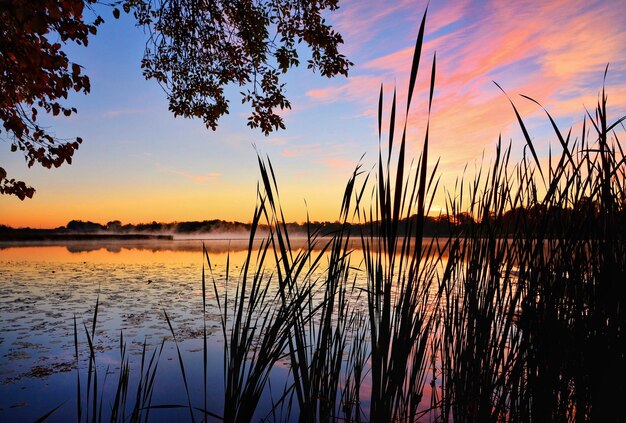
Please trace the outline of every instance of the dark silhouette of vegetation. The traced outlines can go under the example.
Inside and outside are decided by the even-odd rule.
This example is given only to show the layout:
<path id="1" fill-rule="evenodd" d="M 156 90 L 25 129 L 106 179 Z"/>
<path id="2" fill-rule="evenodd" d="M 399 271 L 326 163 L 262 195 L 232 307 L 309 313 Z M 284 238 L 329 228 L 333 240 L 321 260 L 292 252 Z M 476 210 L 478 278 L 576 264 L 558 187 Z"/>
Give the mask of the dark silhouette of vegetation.
<path id="1" fill-rule="evenodd" d="M 606 96 L 603 89 L 594 115 L 586 115 L 579 139 L 564 134 L 546 111 L 562 150 L 557 164 L 542 170 L 534 152 L 532 162 L 525 155 L 519 163 L 510 163 L 511 148 L 498 143 L 494 163 L 468 181 L 462 181 L 447 203 L 448 235 L 425 238 L 425 221 L 437 187 L 437 165 L 429 166 L 428 118 L 421 153 L 413 174 L 406 165 L 406 127 L 397 143 L 394 118 L 390 119 L 388 148 L 383 148 L 382 95 L 379 104 L 379 154 L 376 174 L 364 174 L 358 166 L 347 183 L 338 219 L 340 228 L 324 239 L 319 229 L 306 222 L 307 246 L 293 247 L 290 229 L 282 212 L 275 173 L 268 159 L 258 158 L 262 182 L 249 236 L 248 254 L 236 283 L 232 283 L 228 260 L 225 275 L 216 278 L 206 249 L 202 274 L 203 313 L 208 296 L 218 306 L 224 356 L 224 395 L 221 405 L 207 402 L 207 332 L 204 324 L 204 408 L 192 403 L 182 355 L 175 344 L 186 396 L 186 404 L 152 404 L 154 366 L 142 371 L 135 403 L 110 402 L 111 415 L 143 420 L 155 409 L 185 408 L 192 422 L 199 417 L 246 423 L 260 413 L 264 420 L 315 422 L 347 421 L 528 422 L 617 422 L 626 420 L 621 401 L 626 395 L 626 385 L 614 382 L 626 372 L 626 211 L 626 159 L 616 130 L 626 117 L 609 122 Z M 91 346 L 98 312 L 97 301 L 91 330 L 84 326 L 90 349 L 85 410 L 101 421 L 103 405 L 96 371 L 96 354 Z M 286 362 L 289 370 L 282 392 L 268 390 L 270 372 L 278 361 Z M 422 20 L 410 78 L 407 117 L 420 60 L 424 24 Z M 268 232 L 259 249 L 253 247 L 254 236 L 264 223 Z M 353 237 L 361 243 L 362 259 L 357 265 L 349 240 Z M 124 366 L 116 392 L 127 392 L 129 371 Z M 271 396 L 271 410 L 256 410 L 263 393 Z M 436 60 L 432 62 L 428 116 L 433 96 Z M 519 123 L 530 151 L 536 150 L 520 116 Z M 82 402 L 79 368 L 78 399 L 79 421 Z M 175 332 L 168 315 L 164 314 L 176 343 Z M 368 207 L 363 195 L 372 192 Z M 390 111 L 395 118 L 395 96 Z"/>
<path id="2" fill-rule="evenodd" d="M 71 91 L 88 93 L 90 89 L 89 78 L 82 73 L 82 67 L 70 61 L 63 49 L 62 43 L 74 42 L 80 45 L 87 45 L 91 35 L 95 34 L 102 20 L 98 17 L 91 23 L 85 22 L 83 12 L 90 7 L 96 0 L 70 0 L 62 2 L 47 0 L 29 2 L 12 0 L 0 2 L 0 116 L 3 126 L 0 130 L 0 136 L 11 145 L 11 151 L 23 151 L 29 167 L 37 163 L 47 168 L 58 167 L 65 162 L 70 163 L 74 152 L 82 141 L 79 136 L 74 140 L 61 139 L 48 129 L 40 126 L 37 119 L 40 112 L 69 116 L 77 111 L 63 102 Z M 8 178 L 5 170 L 0 167 L 0 194 L 16 195 L 21 199 L 33 197 L 35 190 L 23 182 Z"/>
<path id="3" fill-rule="evenodd" d="M 0 225 L 0 241 L 16 236 L 41 235 L 52 237 L 56 235 L 87 234 L 143 234 L 141 233 L 178 235 L 219 236 L 226 238 L 233 236 L 247 236 L 252 228 L 253 224 L 235 221 L 226 221 L 218 219 L 211 220 L 172 222 L 168 223 L 158 222 L 131 224 L 124 224 L 118 220 L 102 224 L 90 221 L 72 220 L 64 226 L 52 229 L 13 228 L 5 225 Z M 294 236 L 305 237 L 310 230 L 315 230 L 321 236 L 329 237 L 338 232 L 349 232 L 353 235 L 369 233 L 377 233 L 379 228 L 357 223 L 339 222 L 322 222 L 316 221 L 303 223 L 293 222 L 285 223 L 285 227 Z M 443 216 L 437 217 L 425 216 L 424 221 L 424 236 L 445 235 L 449 233 L 450 225 L 456 225 Z M 397 229 L 399 234 L 406 234 L 419 218 L 415 215 L 399 220 Z M 267 234 L 271 227 L 266 224 L 258 224 L 259 236 Z M 465 222 L 463 227 L 475 223 L 471 222 Z"/>
<path id="4" fill-rule="evenodd" d="M 518 222 L 523 219 L 527 236 L 535 236 L 539 233 L 544 237 L 558 239 L 569 231 L 578 214 L 583 213 L 592 216 L 598 216 L 598 204 L 591 204 L 584 198 L 580 204 L 576 204 L 572 207 L 550 206 L 515 207 L 504 211 L 499 215 L 492 214 L 475 218 L 471 213 L 463 212 L 450 215 L 423 216 L 423 237 L 447 236 L 452 233 L 463 233 L 467 232 L 480 234 L 482 230 L 487 234 L 497 228 L 500 237 L 509 238 L 519 235 L 517 227 Z M 72 220 L 64 226 L 52 229 L 13 228 L 6 225 L 0 225 L 0 241 L 11 235 L 45 234 L 51 236 L 58 234 L 100 233 L 105 234 L 142 234 L 140 233 L 183 235 L 221 235 L 225 238 L 234 235 L 247 235 L 253 227 L 251 223 L 213 219 L 200 221 L 161 222 L 126 224 L 118 220 L 110 221 L 105 224 L 90 221 Z M 341 231 L 348 232 L 352 235 L 375 234 L 384 229 L 377 225 L 354 222 L 330 222 L 311 221 L 302 223 L 288 222 L 284 225 L 290 233 L 299 237 L 306 236 L 310 230 L 314 230 L 321 236 L 327 237 Z M 398 235 L 409 234 L 421 218 L 415 214 L 408 217 L 403 217 L 398 220 L 396 230 Z M 582 239 L 600 236 L 595 227 L 586 227 L 577 232 Z M 258 224 L 259 234 L 266 234 L 271 226 L 265 224 Z M 552 222 L 547 225 L 546 220 Z"/>
<path id="5" fill-rule="evenodd" d="M 275 130 L 285 128 L 283 118 L 276 111 L 291 107 L 285 96 L 284 84 L 280 82 L 281 75 L 301 62 L 298 49 L 304 44 L 311 49 L 311 57 L 307 59 L 307 68 L 324 76 L 347 75 L 351 63 L 337 50 L 343 41 L 341 35 L 334 31 L 321 15 L 328 10 L 333 11 L 338 8 L 338 0 L 311 0 L 294 2 L 287 0 L 264 0 L 246 1 L 214 0 L 210 1 L 182 0 L 167 2 L 151 0 L 130 0 L 122 2 L 124 10 L 133 12 L 139 23 L 148 27 L 151 35 L 142 63 L 145 78 L 154 79 L 166 90 L 171 111 L 177 116 L 202 118 L 207 128 L 216 129 L 218 119 L 228 112 L 228 103 L 223 89 L 230 84 L 245 88 L 242 93 L 242 102 L 251 104 L 252 113 L 248 120 L 248 126 L 261 129 L 266 135 Z"/>
<path id="6" fill-rule="evenodd" d="M 37 163 L 47 168 L 70 164 L 74 153 L 82 141 L 80 137 L 70 140 L 58 137 L 48 128 L 40 126 L 37 119 L 40 112 L 68 116 L 78 111 L 65 103 L 71 91 L 89 93 L 90 81 L 79 64 L 71 62 L 63 48 L 69 42 L 87 46 L 90 38 L 105 20 L 93 10 L 96 4 L 112 7 L 113 17 L 119 18 L 121 9 L 135 17 L 138 25 L 146 27 L 149 38 L 141 65 L 146 78 L 155 80 L 166 90 L 170 109 L 177 117 L 202 118 L 207 128 L 216 129 L 219 118 L 228 112 L 229 104 L 223 90 L 229 85 L 242 86 L 242 102 L 251 104 L 252 112 L 247 124 L 252 128 L 260 128 L 264 134 L 286 127 L 278 111 L 290 107 L 281 78 L 289 69 L 300 64 L 299 49 L 305 44 L 312 52 L 307 62 L 307 68 L 324 76 L 347 75 L 351 63 L 338 51 L 343 38 L 327 24 L 321 14 L 338 9 L 338 0 L 299 1 L 279 0 L 236 1 L 224 0 L 200 1 L 117 0 L 109 3 L 96 0 L 38 1 L 7 0 L 0 3 L 0 119 L 3 124 L 0 137 L 11 144 L 11 151 L 23 151 L 29 168 Z M 0 167 L 0 194 L 15 195 L 22 200 L 34 196 L 35 189 L 8 176 L 6 170 Z M 93 21 L 89 23 L 85 15 L 88 10 L 93 13 Z"/>

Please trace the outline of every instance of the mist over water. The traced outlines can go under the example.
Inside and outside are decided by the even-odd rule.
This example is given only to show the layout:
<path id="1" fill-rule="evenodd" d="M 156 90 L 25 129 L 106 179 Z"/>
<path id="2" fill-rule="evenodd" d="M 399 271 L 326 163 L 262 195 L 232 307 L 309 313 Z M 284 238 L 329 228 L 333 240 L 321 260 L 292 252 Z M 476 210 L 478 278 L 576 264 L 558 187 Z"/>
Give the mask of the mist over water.
<path id="1" fill-rule="evenodd" d="M 84 327 L 91 328 L 96 300 L 99 304 L 95 341 L 100 375 L 117 373 L 120 366 L 119 344 L 121 331 L 127 344 L 132 368 L 139 368 L 141 351 L 145 342 L 149 351 L 158 347 L 164 338 L 168 340 L 159 365 L 155 402 L 185 401 L 174 345 L 164 315 L 165 310 L 171 319 L 189 374 L 202 374 L 202 270 L 204 264 L 208 282 L 216 281 L 218 289 L 235 291 L 248 250 L 249 239 L 176 239 L 172 240 L 126 241 L 56 241 L 0 244 L 0 332 L 0 421 L 34 420 L 62 402 L 71 402 L 53 415 L 52 421 L 75 420 L 76 374 L 73 333 L 74 315 L 77 319 L 79 340 L 79 367 L 85 375 L 89 356 Z M 223 339 L 219 324 L 219 313 L 211 286 L 207 295 L 207 319 L 209 340 L 211 380 L 221 381 L 223 376 Z M 356 278 L 365 277 L 357 269 L 362 258 L 360 242 L 352 241 Z M 290 240 L 294 250 L 308 246 L 307 239 L 295 237 Z M 215 396 L 223 395 L 221 382 L 216 382 L 210 388 Z M 115 382 L 111 380 L 104 394 L 113 398 Z M 162 414 L 164 421 L 176 419 L 176 413 L 168 411 Z M 252 254 L 256 255 L 262 241 L 261 237 L 254 240 Z M 211 271 L 207 268 L 203 250 L 203 245 L 211 261 Z M 324 263 L 312 277 L 323 279 Z M 285 366 L 277 366 L 274 375 L 285 373 Z M 318 239 L 318 252 L 324 246 L 326 239 Z M 174 390 L 181 398 L 167 397 Z M 272 269 L 267 269 L 267 276 L 271 277 Z"/>
<path id="2" fill-rule="evenodd" d="M 91 328 L 96 300 L 99 304 L 95 340 L 95 345 L 100 375 L 118 373 L 120 365 L 119 341 L 122 331 L 131 357 L 131 368 L 139 369 L 141 351 L 145 342 L 149 351 L 155 350 L 163 339 L 168 339 L 159 366 L 155 402 L 184 402 L 182 382 L 180 378 L 175 349 L 164 315 L 166 310 L 171 320 L 192 381 L 202 370 L 202 297 L 201 279 L 204 257 L 202 252 L 203 244 L 211 260 L 212 275 L 221 290 L 225 286 L 227 263 L 231 281 L 229 289 L 235 289 L 247 251 L 249 241 L 244 239 L 181 240 L 168 241 L 76 241 L 11 244 L 0 244 L 0 421 L 34 420 L 64 401 L 69 402 L 52 416 L 51 421 L 75 421 L 76 374 L 73 333 L 74 315 L 77 319 L 79 340 L 79 367 L 85 375 L 89 356 L 84 327 Z M 209 341 L 211 380 L 220 381 L 223 373 L 223 341 L 219 327 L 219 314 L 213 295 L 207 295 L 207 317 Z M 112 378 L 104 388 L 105 396 L 113 397 L 115 383 Z M 223 395 L 221 382 L 216 382 L 210 388 L 215 396 Z M 166 421 L 177 418 L 176 412 L 168 411 L 158 415 Z M 276 374 L 287 370 L 277 367 Z M 294 239 L 294 246 L 303 241 Z"/>

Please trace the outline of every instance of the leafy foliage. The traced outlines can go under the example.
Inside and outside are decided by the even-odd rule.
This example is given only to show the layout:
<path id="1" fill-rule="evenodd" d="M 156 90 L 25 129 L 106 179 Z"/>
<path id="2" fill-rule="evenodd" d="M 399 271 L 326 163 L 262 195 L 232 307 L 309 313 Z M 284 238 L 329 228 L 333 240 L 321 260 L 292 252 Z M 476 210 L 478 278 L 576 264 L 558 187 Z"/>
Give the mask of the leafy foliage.
<path id="1" fill-rule="evenodd" d="M 216 129 L 219 118 L 228 112 L 229 103 L 224 94 L 226 86 L 233 84 L 243 88 L 242 103 L 251 103 L 252 113 L 248 120 L 248 127 L 261 129 L 265 135 L 286 125 L 276 111 L 290 107 L 280 76 L 290 68 L 299 65 L 298 45 L 305 44 L 311 49 L 311 57 L 307 62 L 308 68 L 325 76 L 346 75 L 352 63 L 337 51 L 343 39 L 321 16 L 325 11 L 338 9 L 338 0 L 266 0 L 244 1 L 218 0 L 117 0 L 103 5 L 112 7 L 113 17 L 119 18 L 121 11 L 133 14 L 139 25 L 146 27 L 150 36 L 141 65 L 146 79 L 155 79 L 167 93 L 170 110 L 177 116 L 202 118 L 207 128 Z M 91 9 L 98 0 L 37 0 L 29 2 L 10 0 L 0 3 L 0 118 L 3 124 L 0 137 L 11 143 L 11 151 L 23 150 L 29 168 L 37 162 L 46 168 L 57 167 L 70 160 L 82 141 L 79 136 L 75 140 L 61 139 L 37 122 L 38 112 L 43 110 L 54 115 L 70 116 L 78 110 L 63 103 L 71 91 L 89 93 L 90 81 L 80 65 L 71 62 L 62 47 L 69 41 L 85 46 L 104 20 L 94 12 L 94 21 L 88 24 L 83 15 L 85 9 Z M 0 194 L 16 194 L 20 199 L 31 198 L 36 190 L 22 182 L 7 178 L 5 169 L 0 168 Z"/>
<path id="2" fill-rule="evenodd" d="M 346 75 L 352 63 L 339 53 L 338 47 L 343 41 L 341 35 L 333 30 L 322 16 L 324 11 L 338 9 L 338 0 L 262 0 L 248 1 L 214 0 L 203 1 L 189 0 L 126 0 L 123 5 L 125 11 L 132 10 L 139 23 L 147 27 L 151 35 L 142 62 L 145 78 L 156 80 L 167 93 L 170 110 L 177 116 L 202 118 L 207 128 L 216 129 L 219 118 L 228 112 L 229 103 L 223 90 L 232 83 L 245 88 L 241 93 L 243 103 L 251 103 L 252 113 L 248 120 L 248 126 L 261 129 L 266 135 L 274 130 L 286 128 L 283 120 L 276 111 L 291 107 L 285 95 L 285 85 L 279 78 L 290 68 L 301 64 L 297 46 L 304 43 L 312 50 L 306 67 L 327 77 Z"/>
<path id="3" fill-rule="evenodd" d="M 90 89 L 90 79 L 82 73 L 82 66 L 70 62 L 61 45 L 70 41 L 87 46 L 90 35 L 94 35 L 102 19 L 98 17 L 93 23 L 86 23 L 82 13 L 96 0 L 69 0 L 62 2 L 51 0 L 41 0 L 25 2 L 18 0 L 0 2 L 0 109 L 0 118 L 4 126 L 0 129 L 0 137 L 11 143 L 11 151 L 23 150 L 29 168 L 36 162 L 47 168 L 58 167 L 65 162 L 70 163 L 74 152 L 82 141 L 79 136 L 74 140 L 61 139 L 37 122 L 38 111 L 42 110 L 55 116 L 62 114 L 69 117 L 77 110 L 62 103 L 71 91 L 88 93 Z M 6 171 L 0 167 L 0 193 L 17 195 L 21 199 L 32 196 L 36 190 L 22 182 L 7 178 Z"/>

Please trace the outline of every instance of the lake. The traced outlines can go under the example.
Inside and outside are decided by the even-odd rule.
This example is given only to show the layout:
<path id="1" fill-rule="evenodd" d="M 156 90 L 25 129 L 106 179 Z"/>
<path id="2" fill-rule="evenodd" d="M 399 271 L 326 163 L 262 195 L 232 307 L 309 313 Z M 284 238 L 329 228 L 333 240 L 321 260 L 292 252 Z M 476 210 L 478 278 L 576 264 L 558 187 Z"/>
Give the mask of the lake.
<path id="1" fill-rule="evenodd" d="M 165 341 L 158 367 L 152 404 L 169 404 L 186 405 L 187 401 L 177 350 L 165 316 L 169 316 L 183 360 L 193 406 L 203 406 L 203 342 L 204 328 L 202 294 L 203 265 L 207 282 L 206 320 L 208 363 L 208 411 L 221 415 L 224 392 L 224 341 L 213 283 L 220 294 L 230 292 L 225 308 L 230 311 L 249 243 L 245 240 L 209 240 L 203 242 L 212 264 L 209 272 L 200 240 L 155 241 L 70 241 L 51 243 L 0 244 L 0 410 L 0 421 L 34 420 L 61 404 L 48 421 L 77 420 L 77 385 L 82 384 L 81 397 L 84 404 L 89 362 L 89 346 L 87 333 L 91 334 L 96 306 L 97 316 L 92 346 L 95 351 L 100 390 L 105 406 L 113 400 L 121 365 L 120 342 L 123 335 L 132 375 L 138 375 L 144 348 L 149 356 Z M 358 243 L 353 243 L 351 281 L 362 288 L 367 285 L 360 261 L 363 257 Z M 188 409 L 158 409 L 150 414 L 150 421 L 188 420 Z M 280 392 L 288 375 L 288 363 L 279 362 L 271 372 L 270 383 Z M 256 420 L 266 417 L 271 405 L 270 395 L 264 395 L 255 415 Z M 319 268 L 311 276 L 323 281 L 327 258 L 323 255 Z M 266 259 L 266 276 L 274 278 L 273 256 Z M 304 246 L 306 241 L 295 239 L 292 244 L 293 252 Z M 366 382 L 362 387 L 365 408 L 369 388 Z M 357 298 L 352 307 L 367 312 Z M 77 368 L 74 322 L 78 341 L 78 373 Z M 131 377 L 129 396 L 137 383 Z M 321 290 L 310 297 L 315 301 L 322 295 Z M 259 243 L 255 242 L 252 254 L 257 255 Z M 272 283 L 269 291 L 277 292 L 276 284 Z M 364 289 L 351 290 L 360 296 Z"/>
<path id="2" fill-rule="evenodd" d="M 114 398 L 120 366 L 120 344 L 121 332 L 126 343 L 132 369 L 139 370 L 144 341 L 149 352 L 159 347 L 163 339 L 167 339 L 159 364 L 153 404 L 186 404 L 186 398 L 176 350 L 164 313 L 168 312 L 185 364 L 190 387 L 202 387 L 203 323 L 202 314 L 202 270 L 206 264 L 200 240 L 173 240 L 169 241 L 67 241 L 63 243 L 29 243 L 0 245 L 0 398 L 0 421 L 35 420 L 58 405 L 63 404 L 48 420 L 53 421 L 76 420 L 77 380 L 74 334 L 74 318 L 77 324 L 80 380 L 84 391 L 89 360 L 89 350 L 86 332 L 91 332 L 96 304 L 98 309 L 93 346 L 95 350 L 99 377 L 108 377 L 104 384 L 104 398 Z M 230 290 L 234 289 L 247 253 L 247 240 L 211 240 L 204 243 L 210 258 L 214 279 L 220 291 L 225 289 L 227 265 L 231 279 Z M 207 288 L 206 310 L 209 359 L 209 397 L 223 397 L 223 339 L 212 282 Z M 188 417 L 187 410 L 159 410 L 150 416 L 152 421 L 163 421 Z M 277 384 L 285 383 L 286 367 L 278 365 L 273 373 Z M 194 404 L 203 404 L 201 388 L 190 392 Z M 209 411 L 221 414 L 221 402 L 209 404 Z M 207 269 L 207 284 L 212 280 Z"/>
<path id="3" fill-rule="evenodd" d="M 76 420 L 76 381 L 74 333 L 74 315 L 78 325 L 80 370 L 87 369 L 89 354 L 84 327 L 91 328 L 96 300 L 99 304 L 94 344 L 101 378 L 107 372 L 114 374 L 119 371 L 120 361 L 119 345 L 121 330 L 127 343 L 132 366 L 139 367 L 144 340 L 150 352 L 159 346 L 163 338 L 172 339 L 163 311 L 168 313 L 187 364 L 192 386 L 202 386 L 194 381 L 201 373 L 193 370 L 202 363 L 202 274 L 203 258 L 201 241 L 125 242 L 69 242 L 62 245 L 5 245 L 0 247 L 0 394 L 0 421 L 34 420 L 59 404 L 65 404 L 51 416 L 50 421 Z M 159 366 L 155 403 L 185 402 L 187 398 L 171 394 L 184 392 L 174 342 L 166 342 Z M 215 241 L 206 242 L 216 279 L 223 280 L 228 256 L 231 264 L 231 275 L 236 275 L 245 257 L 247 243 L 243 241 Z M 210 387 L 217 394 L 222 393 L 222 339 L 215 301 L 207 300 L 207 313 L 212 381 L 221 380 Z M 164 421 L 174 418 L 180 411 L 165 410 L 158 413 Z M 117 383 L 112 378 L 108 383 L 111 390 Z"/>

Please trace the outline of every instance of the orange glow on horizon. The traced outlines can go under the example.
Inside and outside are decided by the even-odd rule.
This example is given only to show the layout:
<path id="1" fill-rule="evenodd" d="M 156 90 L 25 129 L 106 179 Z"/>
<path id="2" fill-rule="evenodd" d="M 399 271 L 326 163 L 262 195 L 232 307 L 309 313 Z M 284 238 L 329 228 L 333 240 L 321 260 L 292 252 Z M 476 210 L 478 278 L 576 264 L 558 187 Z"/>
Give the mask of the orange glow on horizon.
<path id="1" fill-rule="evenodd" d="M 80 113 L 68 120 L 54 119 L 52 126 L 68 136 L 81 135 L 85 140 L 73 163 L 56 169 L 27 168 L 19 154 L 9 154 L 2 164 L 10 176 L 26 182 L 38 190 L 31 201 L 0 195 L 0 223 L 12 227 L 53 228 L 66 225 L 72 219 L 104 224 L 115 219 L 130 224 L 221 219 L 249 223 L 253 216 L 259 179 L 257 155 L 271 157 L 287 222 L 321 221 L 334 221 L 338 218 L 346 182 L 364 154 L 362 171 L 375 169 L 378 145 L 377 108 L 380 83 L 384 83 L 383 127 L 388 130 L 393 89 L 397 86 L 396 136 L 401 134 L 415 38 L 427 1 L 375 2 L 348 0 L 328 20 L 344 37 L 344 52 L 355 64 L 348 78 L 323 79 L 300 68 L 286 82 L 294 109 L 282 112 L 288 129 L 266 137 L 246 127 L 247 110 L 238 107 L 233 95 L 231 115 L 224 117 L 217 132 L 207 131 L 201 121 L 174 119 L 158 86 L 146 84 L 136 61 L 146 45 L 142 35 L 105 25 L 88 49 L 90 53 L 116 51 L 99 62 L 89 55 L 82 64 L 94 74 L 93 91 L 78 100 Z M 434 99 L 430 121 L 429 168 L 439 159 L 440 184 L 432 214 L 446 207 L 446 191 L 452 191 L 458 178 L 473 174 L 473 168 L 490 164 L 500 134 L 505 145 L 512 139 L 512 162 L 521 157 L 525 142 L 507 98 L 492 82 L 498 82 L 514 101 L 536 145 L 540 161 L 545 162 L 550 144 L 554 155 L 560 147 L 541 108 L 518 94 L 528 95 L 543 104 L 566 134 L 571 125 L 575 131 L 587 109 L 593 110 L 603 83 L 604 68 L 610 63 L 606 83 L 611 121 L 626 114 L 626 22 L 611 2 L 572 0 L 522 2 L 443 0 L 429 5 L 421 62 L 407 126 L 407 162 L 420 156 L 425 129 L 431 65 L 435 52 L 437 59 Z M 115 66 L 116 73 L 107 72 L 108 66 Z"/>

